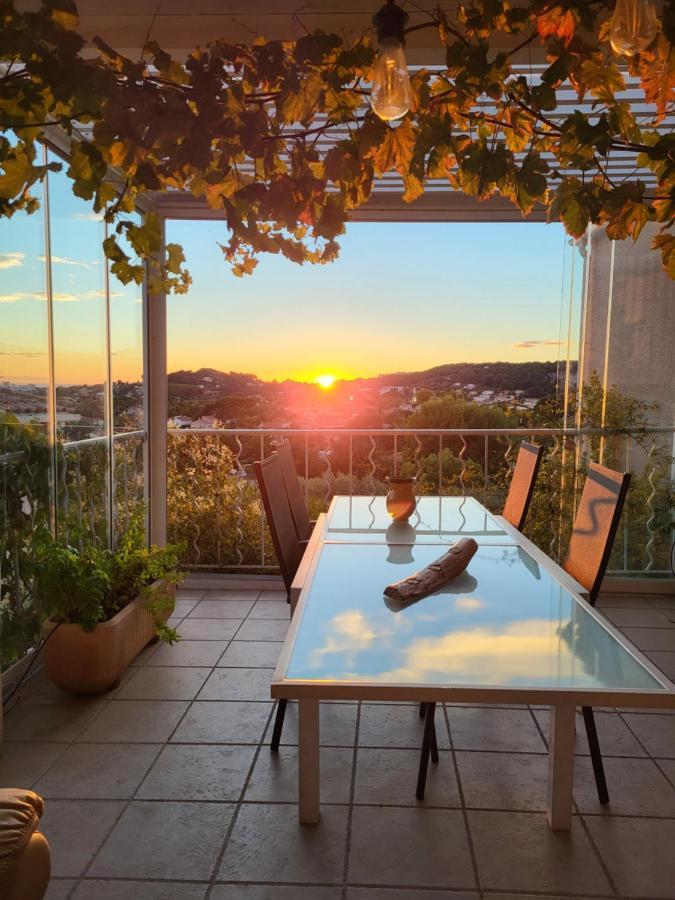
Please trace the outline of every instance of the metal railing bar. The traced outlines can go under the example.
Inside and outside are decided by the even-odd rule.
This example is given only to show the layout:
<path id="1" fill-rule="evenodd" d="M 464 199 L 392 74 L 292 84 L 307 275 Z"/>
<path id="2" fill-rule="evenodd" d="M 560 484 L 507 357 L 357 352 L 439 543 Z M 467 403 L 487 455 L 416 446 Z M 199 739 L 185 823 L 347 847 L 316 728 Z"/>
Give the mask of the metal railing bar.
<path id="1" fill-rule="evenodd" d="M 467 428 L 419 429 L 345 429 L 341 428 L 327 429 L 269 429 L 247 428 L 221 429 L 214 428 L 202 429 L 168 429 L 168 434 L 179 437 L 187 435 L 216 434 L 249 436 L 290 435 L 307 435 L 378 436 L 458 436 L 466 435 L 471 436 L 521 436 L 525 438 L 532 436 L 547 436 L 604 435 L 608 436 L 623 435 L 631 436 L 657 434 L 675 434 L 675 428 L 671 426 L 649 426 L 632 429 L 614 428 L 515 428 L 511 429 L 499 428 L 483 429 Z"/>

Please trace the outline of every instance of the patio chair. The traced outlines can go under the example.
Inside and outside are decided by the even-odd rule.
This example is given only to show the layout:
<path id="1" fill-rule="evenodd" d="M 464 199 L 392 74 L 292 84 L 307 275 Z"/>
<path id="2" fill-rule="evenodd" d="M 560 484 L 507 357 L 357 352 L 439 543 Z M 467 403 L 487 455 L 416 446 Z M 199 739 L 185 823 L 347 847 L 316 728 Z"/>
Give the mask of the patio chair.
<path id="1" fill-rule="evenodd" d="M 291 585 L 303 554 L 303 542 L 298 538 L 282 472 L 280 457 L 276 452 L 254 464 L 255 473 L 272 538 L 273 543 L 287 594 L 290 594 Z"/>
<path id="2" fill-rule="evenodd" d="M 255 473 L 282 576 L 289 600 L 291 585 L 303 555 L 304 545 L 298 538 L 282 473 L 280 458 L 276 452 L 254 464 Z M 271 748 L 274 752 L 278 751 L 287 703 L 286 699 L 279 699 L 271 743 Z"/>
<path id="3" fill-rule="evenodd" d="M 305 541 L 309 539 L 312 529 L 312 525 L 297 473 L 289 441 L 284 441 L 275 445 L 275 450 L 278 455 L 284 484 L 298 540 Z"/>
<path id="4" fill-rule="evenodd" d="M 523 441 L 520 446 L 502 516 L 521 532 L 526 520 L 544 450 L 542 446 Z M 419 706 L 420 718 L 426 718 L 424 735 L 418 777 L 417 798 L 423 799 L 426 780 L 429 752 L 433 761 L 437 762 L 438 756 L 435 746 L 435 739 L 434 706 L 423 702 Z M 427 742 L 430 738 L 434 745 L 427 750 Z"/>
<path id="5" fill-rule="evenodd" d="M 563 568 L 584 587 L 589 591 L 588 603 L 595 606 L 617 531 L 631 477 L 629 473 L 619 473 L 591 461 L 575 519 L 566 557 Z M 592 707 L 581 707 L 599 799 L 602 804 L 609 803 L 609 798 L 601 752 Z"/>
<path id="6" fill-rule="evenodd" d="M 520 531 L 523 529 L 532 497 L 544 449 L 542 446 L 522 441 L 519 451 L 502 514 L 507 521 Z"/>
<path id="7" fill-rule="evenodd" d="M 619 473 L 591 461 L 575 519 L 566 557 L 563 568 L 589 592 L 588 603 L 595 606 L 619 524 L 631 477 L 629 473 Z M 609 797 L 600 746 L 592 707 L 582 707 L 582 715 L 586 732 L 599 801 L 603 804 L 609 803 Z M 421 715 L 425 715 L 425 728 L 418 775 L 417 798 L 423 800 L 429 756 L 436 762 L 438 758 L 434 721 L 435 704 L 427 703 Z"/>

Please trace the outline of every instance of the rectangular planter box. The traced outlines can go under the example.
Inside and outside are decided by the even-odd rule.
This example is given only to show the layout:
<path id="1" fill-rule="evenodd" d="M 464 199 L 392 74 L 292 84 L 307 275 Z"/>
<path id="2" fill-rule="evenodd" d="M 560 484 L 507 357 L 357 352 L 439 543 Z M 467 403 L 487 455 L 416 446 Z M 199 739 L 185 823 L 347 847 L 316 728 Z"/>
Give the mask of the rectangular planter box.
<path id="1" fill-rule="evenodd" d="M 45 637 L 52 632 L 44 647 L 44 661 L 46 670 L 50 678 L 56 685 L 64 690 L 77 693 L 102 693 L 114 686 L 129 664 L 156 635 L 152 617 L 145 607 L 145 601 L 136 599 L 118 613 L 113 619 L 97 625 L 92 631 L 86 632 L 78 625 L 66 623 L 57 624 L 50 619 L 44 626 L 43 633 Z M 175 603 L 175 585 L 160 581 L 153 586 L 153 590 L 167 591 L 172 599 L 171 610 Z M 165 619 L 169 617 L 171 611 L 167 610 Z"/>

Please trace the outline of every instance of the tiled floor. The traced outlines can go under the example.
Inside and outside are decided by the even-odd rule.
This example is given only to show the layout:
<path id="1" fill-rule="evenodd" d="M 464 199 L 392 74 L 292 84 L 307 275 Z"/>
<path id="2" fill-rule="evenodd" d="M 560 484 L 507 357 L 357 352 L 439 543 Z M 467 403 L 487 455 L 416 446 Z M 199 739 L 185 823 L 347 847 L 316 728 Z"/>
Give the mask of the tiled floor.
<path id="1" fill-rule="evenodd" d="M 269 751 L 273 707 L 268 684 L 288 623 L 288 607 L 282 593 L 181 591 L 176 616 L 182 643 L 145 649 L 116 691 L 95 700 L 71 698 L 39 680 L 8 715 L 0 768 L 0 784 L 33 787 L 47 799 L 44 829 L 52 844 L 54 875 L 48 897 L 82 900 L 474 900 L 481 898 L 548 900 L 565 897 L 675 898 L 675 714 L 608 710 L 596 713 L 612 799 L 609 810 L 598 805 L 583 729 L 579 729 L 573 829 L 569 835 L 550 833 L 545 818 L 547 710 L 543 709 L 448 706 L 438 718 L 441 764 L 431 768 L 426 801 L 420 805 L 413 797 L 422 724 L 413 705 L 331 703 L 321 706 L 323 819 L 319 825 L 300 827 L 297 822 L 297 714 L 290 705 L 279 756 Z M 606 614 L 673 677 L 675 673 L 675 597 L 605 597 Z"/>

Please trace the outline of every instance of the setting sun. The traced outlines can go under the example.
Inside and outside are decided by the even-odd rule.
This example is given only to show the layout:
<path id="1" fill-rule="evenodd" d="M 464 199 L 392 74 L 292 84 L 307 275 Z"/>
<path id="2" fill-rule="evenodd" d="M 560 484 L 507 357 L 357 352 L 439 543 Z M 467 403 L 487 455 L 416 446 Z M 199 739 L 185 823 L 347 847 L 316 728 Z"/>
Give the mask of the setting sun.
<path id="1" fill-rule="evenodd" d="M 328 374 L 323 374 L 316 377 L 315 382 L 323 388 L 326 389 L 330 389 L 334 384 L 336 380 L 335 376 Z"/>

